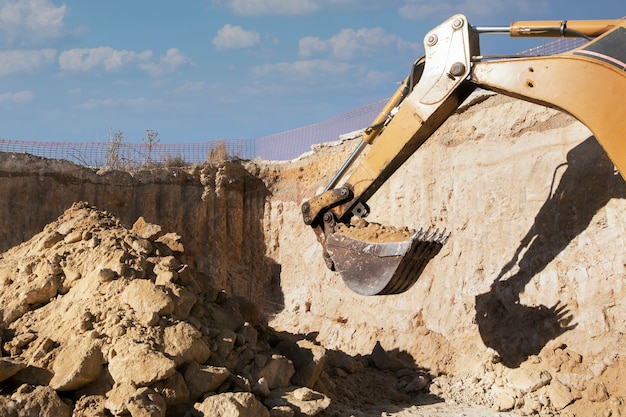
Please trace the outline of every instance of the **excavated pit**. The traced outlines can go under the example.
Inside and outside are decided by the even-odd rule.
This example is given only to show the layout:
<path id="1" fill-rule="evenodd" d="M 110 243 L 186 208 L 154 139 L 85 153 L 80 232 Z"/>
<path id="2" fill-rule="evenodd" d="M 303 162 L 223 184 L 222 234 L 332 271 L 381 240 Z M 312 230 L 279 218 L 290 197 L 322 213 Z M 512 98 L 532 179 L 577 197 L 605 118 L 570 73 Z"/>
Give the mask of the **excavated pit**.
<path id="1" fill-rule="evenodd" d="M 0 404 L 4 416 L 213 415 L 426 416 L 540 415 L 545 416 L 626 415 L 625 386 L 626 258 L 626 184 L 588 129 L 574 119 L 556 111 L 494 95 L 474 97 L 413 156 L 367 204 L 373 209 L 368 221 L 402 229 L 445 228 L 452 236 L 409 291 L 394 296 L 364 297 L 350 292 L 324 264 L 314 233 L 301 222 L 300 204 L 324 186 L 356 145 L 352 140 L 318 148 L 291 162 L 235 161 L 186 169 L 155 169 L 131 173 L 93 169 L 19 154 L 0 154 L 0 224 L 0 355 Z"/>

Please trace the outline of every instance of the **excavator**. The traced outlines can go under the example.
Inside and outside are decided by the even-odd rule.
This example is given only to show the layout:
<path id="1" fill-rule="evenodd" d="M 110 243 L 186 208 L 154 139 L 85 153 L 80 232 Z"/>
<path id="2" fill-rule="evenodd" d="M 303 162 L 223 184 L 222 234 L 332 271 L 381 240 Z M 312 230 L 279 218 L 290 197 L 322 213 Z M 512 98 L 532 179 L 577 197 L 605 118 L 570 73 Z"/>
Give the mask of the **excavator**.
<path id="1" fill-rule="evenodd" d="M 413 286 L 429 261 L 435 257 L 450 235 L 444 231 L 419 230 L 387 236 L 383 233 L 361 234 L 353 232 L 370 212 L 367 202 L 386 180 L 405 163 L 462 104 L 478 88 L 556 109 L 573 116 L 589 128 L 603 148 L 622 177 L 626 178 L 626 23 L 625 18 L 610 20 L 516 21 L 507 26 L 471 26 L 464 15 L 458 13 L 427 33 L 424 39 L 425 55 L 414 62 L 410 72 L 373 121 L 363 132 L 361 141 L 322 192 L 304 202 L 301 207 L 303 222 L 312 227 L 322 248 L 327 267 L 337 272 L 352 291 L 365 296 L 398 294 L 406 291 Z M 481 34 L 508 34 L 512 37 L 582 37 L 581 46 L 562 53 L 533 56 L 481 56 L 479 39 Z"/>

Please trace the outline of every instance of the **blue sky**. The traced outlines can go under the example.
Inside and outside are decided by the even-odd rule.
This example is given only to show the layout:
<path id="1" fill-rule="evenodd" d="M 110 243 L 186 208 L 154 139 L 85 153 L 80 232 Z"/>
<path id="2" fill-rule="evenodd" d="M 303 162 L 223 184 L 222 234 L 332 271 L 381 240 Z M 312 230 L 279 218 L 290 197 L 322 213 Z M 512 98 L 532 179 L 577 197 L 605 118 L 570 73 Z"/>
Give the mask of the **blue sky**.
<path id="1" fill-rule="evenodd" d="M 61 1 L 55 0 L 0 0 L 0 139 L 51 141 L 106 141 L 109 132 L 122 131 L 129 142 L 141 143 L 147 128 L 158 132 L 161 143 L 186 143 L 220 139 L 252 139 L 309 125 L 390 96 L 407 74 L 413 61 L 423 54 L 423 38 L 426 32 L 455 13 L 463 13 L 474 26 L 508 25 L 512 20 L 581 19 L 612 19 L 626 15 L 622 1 L 530 0 L 188 0 L 179 2 L 156 0 Z M 501 35 L 487 35 L 481 38 L 483 53 L 515 53 L 545 41 L 514 39 Z"/>

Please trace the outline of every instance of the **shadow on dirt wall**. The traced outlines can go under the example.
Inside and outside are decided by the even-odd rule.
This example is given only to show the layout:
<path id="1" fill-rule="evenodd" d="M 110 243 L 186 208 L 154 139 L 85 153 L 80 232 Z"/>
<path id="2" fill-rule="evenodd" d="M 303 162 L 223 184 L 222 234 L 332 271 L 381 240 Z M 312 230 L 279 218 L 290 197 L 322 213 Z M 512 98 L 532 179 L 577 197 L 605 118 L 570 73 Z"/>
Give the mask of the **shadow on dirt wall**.
<path id="1" fill-rule="evenodd" d="M 109 170 L 97 171 L 65 161 L 45 159 L 26 154 L 0 153 L 0 194 L 6 197 L 0 200 L 0 253 L 31 238 L 59 216 L 75 202 L 82 201 L 114 215 L 129 229 L 141 215 L 147 222 L 161 225 L 163 232 L 176 232 L 180 237 L 186 251 L 178 258 L 212 280 L 214 286 L 253 300 L 269 312 L 276 312 L 282 309 L 283 297 L 280 287 L 280 266 L 265 256 L 264 232 L 262 228 L 266 199 L 270 192 L 263 182 L 252 175 L 236 162 L 202 167 L 194 171 L 174 168 L 153 169 L 132 173 Z"/>
<path id="2" fill-rule="evenodd" d="M 530 356 L 539 353 L 546 343 L 576 326 L 575 319 L 563 303 L 550 307 L 542 306 L 534 307 L 520 304 L 519 298 L 525 286 L 553 260 L 577 236 L 588 227 L 594 215 L 613 198 L 626 198 L 626 184 L 593 135 L 567 153 L 567 162 L 555 168 L 554 179 L 562 172 L 558 186 L 554 190 L 554 180 L 551 194 L 536 215 L 534 224 L 520 243 L 509 262 L 503 267 L 493 283 L 490 292 L 476 296 L 476 319 L 482 339 L 485 345 L 497 351 L 504 365 L 511 368 L 517 367 Z"/>
<path id="3" fill-rule="evenodd" d="M 370 354 L 352 356 L 340 350 L 322 349 L 316 342 L 317 333 L 295 334 L 273 330 L 274 338 L 269 340 L 272 347 L 279 353 L 292 361 L 295 373 L 291 380 L 294 385 L 311 387 L 315 390 L 323 393 L 331 399 L 330 407 L 317 415 L 321 417 L 357 415 L 368 410 L 376 409 L 380 415 L 384 407 L 385 412 L 399 412 L 414 406 L 442 403 L 443 399 L 429 392 L 429 387 L 434 377 L 429 370 L 416 365 L 417 361 L 410 353 L 396 348 L 386 351 L 378 341 Z M 322 356 L 319 349 L 325 351 Z"/>

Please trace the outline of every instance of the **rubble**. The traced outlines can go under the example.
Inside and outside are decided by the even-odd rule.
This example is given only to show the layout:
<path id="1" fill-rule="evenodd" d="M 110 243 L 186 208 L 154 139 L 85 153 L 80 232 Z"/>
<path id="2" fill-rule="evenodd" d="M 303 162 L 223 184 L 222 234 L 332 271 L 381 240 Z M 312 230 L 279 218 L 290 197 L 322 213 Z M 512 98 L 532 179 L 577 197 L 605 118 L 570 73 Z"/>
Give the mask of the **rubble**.
<path id="1" fill-rule="evenodd" d="M 285 396 L 298 390 L 291 380 L 296 371 L 293 362 L 269 344 L 272 333 L 250 302 L 197 282 L 191 269 L 176 258 L 184 249 L 179 239 L 140 218 L 129 231 L 117 218 L 85 203 L 76 203 L 61 216 L 28 241 L 5 252 L 0 260 L 2 275 L 0 311 L 2 315 L 2 356 L 0 360 L 1 401 L 6 416 L 69 416 L 90 415 L 173 416 L 188 412 L 195 416 L 269 416 L 272 409 L 274 414 L 315 415 L 329 406 L 330 398 L 307 387 L 306 395 Z M 314 386 L 320 354 L 315 361 L 299 355 L 300 380 Z M 295 344 L 294 356 L 300 348 Z"/>

